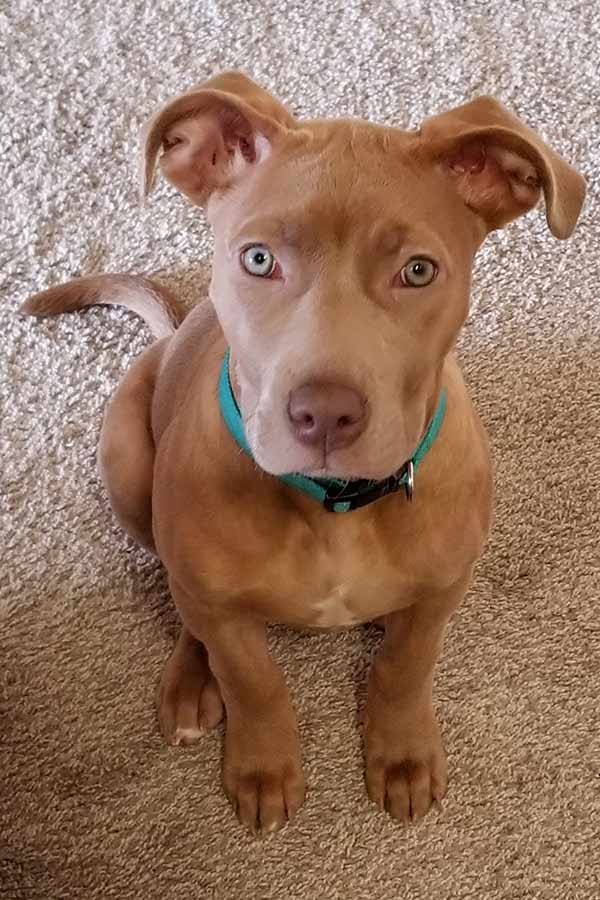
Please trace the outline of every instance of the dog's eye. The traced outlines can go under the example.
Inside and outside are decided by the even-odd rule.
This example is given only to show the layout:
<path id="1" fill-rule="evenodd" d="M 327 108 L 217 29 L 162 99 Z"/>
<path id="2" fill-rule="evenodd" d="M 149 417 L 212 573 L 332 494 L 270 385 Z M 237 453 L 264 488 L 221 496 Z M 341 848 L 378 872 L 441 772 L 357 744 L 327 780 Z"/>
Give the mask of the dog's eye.
<path id="1" fill-rule="evenodd" d="M 400 271 L 400 280 L 404 286 L 417 287 L 423 287 L 429 285 L 435 278 L 437 274 L 437 266 L 429 259 L 425 257 L 415 257 L 408 262 Z"/>
<path id="2" fill-rule="evenodd" d="M 261 277 L 269 277 L 273 274 L 276 264 L 275 258 L 269 249 L 265 246 L 260 244 L 249 247 L 242 251 L 241 257 L 241 261 L 244 268 L 250 275 Z"/>

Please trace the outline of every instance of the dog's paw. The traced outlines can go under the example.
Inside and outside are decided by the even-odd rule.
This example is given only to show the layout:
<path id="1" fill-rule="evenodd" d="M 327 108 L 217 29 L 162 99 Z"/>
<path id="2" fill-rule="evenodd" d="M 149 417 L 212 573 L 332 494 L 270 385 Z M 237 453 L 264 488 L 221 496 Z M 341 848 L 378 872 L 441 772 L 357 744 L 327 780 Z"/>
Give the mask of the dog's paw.
<path id="1" fill-rule="evenodd" d="M 199 739 L 206 730 L 213 728 L 220 722 L 223 716 L 223 704 L 218 686 L 209 669 L 204 648 L 198 643 L 186 638 L 180 640 L 165 667 L 161 681 L 159 694 L 158 713 L 162 733 L 168 744 L 175 745 L 185 745 L 193 743 Z"/>
<path id="2" fill-rule="evenodd" d="M 412 721 L 403 716 L 396 719 L 392 716 L 387 722 L 370 717 L 367 721 L 365 735 L 366 775 L 367 791 L 370 799 L 394 818 L 405 823 L 418 820 L 427 814 L 433 803 L 441 804 L 447 785 L 447 770 L 445 754 L 437 724 L 432 711 L 424 718 L 416 715 Z"/>
<path id="3" fill-rule="evenodd" d="M 246 729 L 243 735 L 228 726 L 223 767 L 223 780 L 225 791 L 233 806 L 239 820 L 252 834 L 264 836 L 277 831 L 290 821 L 303 803 L 305 792 L 305 785 L 298 742 L 296 737 L 282 738 L 275 727 L 260 728 L 260 732 Z"/>

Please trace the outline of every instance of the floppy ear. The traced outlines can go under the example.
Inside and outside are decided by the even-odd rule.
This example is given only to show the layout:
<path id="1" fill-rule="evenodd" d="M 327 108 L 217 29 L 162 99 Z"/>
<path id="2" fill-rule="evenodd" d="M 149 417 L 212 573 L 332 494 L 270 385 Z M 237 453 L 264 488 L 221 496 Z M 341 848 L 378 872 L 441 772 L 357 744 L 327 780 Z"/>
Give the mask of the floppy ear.
<path id="1" fill-rule="evenodd" d="M 245 166 L 257 163 L 281 133 L 295 127 L 295 120 L 282 104 L 264 89 L 243 74 L 228 70 L 169 102 L 152 117 L 144 132 L 142 156 L 142 190 L 145 197 L 152 188 L 157 157 L 162 147 L 159 165 L 165 177 L 195 204 L 203 205 L 215 189 L 224 189 Z"/>
<path id="2" fill-rule="evenodd" d="M 537 135 L 493 98 L 484 96 L 453 110 L 426 120 L 420 131 L 424 151 L 439 164 L 455 184 L 466 205 L 482 217 L 489 231 L 498 228 L 532 208 L 544 192 L 548 225 L 552 234 L 561 239 L 569 237 L 574 229 L 585 198 L 585 180 Z"/>

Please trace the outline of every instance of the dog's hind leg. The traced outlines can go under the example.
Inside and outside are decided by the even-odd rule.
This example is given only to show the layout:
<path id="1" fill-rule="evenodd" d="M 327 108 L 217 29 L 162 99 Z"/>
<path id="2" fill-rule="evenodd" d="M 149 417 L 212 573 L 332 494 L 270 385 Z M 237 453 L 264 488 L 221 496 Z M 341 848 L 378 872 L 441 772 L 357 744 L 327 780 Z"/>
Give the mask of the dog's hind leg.
<path id="1" fill-rule="evenodd" d="M 156 373 L 165 342 L 161 341 L 150 346 L 132 365 L 119 385 L 105 412 L 98 450 L 98 466 L 115 516 L 121 525 L 134 540 L 150 552 L 156 552 L 152 528 L 152 490 L 155 449 L 152 437 L 150 415 Z"/>
<path id="2" fill-rule="evenodd" d="M 152 525 L 152 492 L 155 449 L 152 437 L 150 416 L 155 379 L 165 342 L 159 342 L 148 349 L 134 362 L 114 394 L 106 412 L 101 434 L 98 457 L 100 471 L 115 515 L 120 524 L 137 543 L 156 554 Z M 200 737 L 204 729 L 214 727 L 222 719 L 223 707 L 219 689 L 209 668 L 206 649 L 183 627 L 178 640 L 161 678 L 158 711 L 162 731 L 167 742 L 174 745 L 191 743 Z"/>

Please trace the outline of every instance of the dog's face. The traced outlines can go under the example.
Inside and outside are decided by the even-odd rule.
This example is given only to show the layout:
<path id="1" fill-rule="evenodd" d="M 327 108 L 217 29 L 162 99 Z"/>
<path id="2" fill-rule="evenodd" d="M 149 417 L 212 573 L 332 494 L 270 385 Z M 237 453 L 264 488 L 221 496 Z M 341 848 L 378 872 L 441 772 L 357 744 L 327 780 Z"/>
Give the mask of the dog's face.
<path id="1" fill-rule="evenodd" d="M 416 171 L 410 155 L 416 138 L 395 130 L 348 122 L 314 124 L 305 135 L 290 134 L 235 188 L 210 200 L 208 210 L 216 238 L 211 296 L 234 355 L 239 399 L 249 441 L 258 464 L 271 473 L 297 472 L 353 478 L 384 478 L 400 468 L 415 450 L 438 401 L 441 366 L 467 313 L 471 264 L 478 236 L 472 222 L 460 215 L 460 203 L 442 175 Z M 364 426 L 352 440 L 339 442 L 326 435 L 313 442 L 300 440 L 290 418 L 290 399 L 305 385 L 315 385 L 330 396 L 327 385 L 341 385 L 358 395 Z M 342 395 L 339 416 L 345 413 Z"/>
<path id="2" fill-rule="evenodd" d="M 160 164 L 168 178 L 195 202 L 205 205 L 216 236 L 211 297 L 231 349 L 232 375 L 248 439 L 256 461 L 269 473 L 301 472 L 312 476 L 379 479 L 394 473 L 412 456 L 438 403 L 442 368 L 468 312 L 470 276 L 474 254 L 485 234 L 533 206 L 544 188 L 550 226 L 556 235 L 566 237 L 573 228 L 583 199 L 583 182 L 574 171 L 495 101 L 484 99 L 429 121 L 418 133 L 347 120 L 298 123 L 269 95 L 241 75 L 229 73 L 173 102 L 154 118 L 148 131 L 146 161 L 150 172 L 161 142 L 164 149 Z"/>

